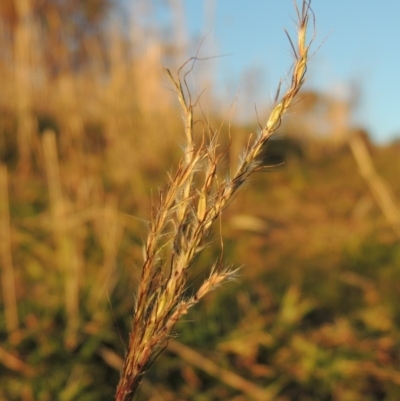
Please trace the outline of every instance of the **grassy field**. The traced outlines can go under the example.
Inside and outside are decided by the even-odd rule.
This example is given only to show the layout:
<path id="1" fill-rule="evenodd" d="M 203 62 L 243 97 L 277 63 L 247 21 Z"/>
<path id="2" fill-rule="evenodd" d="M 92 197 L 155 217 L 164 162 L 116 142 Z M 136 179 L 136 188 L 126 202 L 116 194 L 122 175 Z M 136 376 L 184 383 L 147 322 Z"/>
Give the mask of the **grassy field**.
<path id="1" fill-rule="evenodd" d="M 35 18 L 21 18 L 9 31 L 2 25 L 0 69 L 0 258 L 2 288 L 0 294 L 0 400 L 46 401 L 113 400 L 127 348 L 142 269 L 144 247 L 160 189 L 165 192 L 170 179 L 177 171 L 185 136 L 178 100 L 161 66 L 171 51 L 158 39 L 143 42 L 140 35 L 129 40 L 114 34 L 105 48 L 94 42 L 86 43 L 91 62 L 83 68 L 74 68 L 65 43 L 49 44 Z M 319 100 L 333 109 L 336 102 L 326 103 L 327 95 L 302 92 L 299 103 L 263 151 L 263 164 L 271 166 L 253 174 L 222 214 L 207 237 L 207 247 L 192 263 L 179 299 L 194 297 L 201 289 L 211 262 L 220 259 L 223 238 L 223 263 L 240 269 L 234 279 L 206 296 L 173 328 L 169 346 L 147 370 L 136 400 L 186 400 L 367 401 L 400 399 L 400 251 L 396 225 L 396 206 L 390 215 L 366 176 L 361 173 L 347 141 L 332 141 L 337 128 L 326 116 L 315 117 Z M 234 171 L 241 148 L 258 126 L 244 127 L 217 113 L 203 117 L 201 101 L 194 109 L 194 138 L 218 133 L 221 151 L 227 155 L 220 169 Z M 380 147 L 368 142 L 367 147 L 377 173 L 373 178 L 385 181 L 392 199 L 400 199 L 400 172 L 399 143 Z M 321 127 L 331 126 L 332 135 L 322 138 Z M 48 51 L 58 60 L 57 65 L 49 61 Z M 206 109 L 214 110 L 211 97 Z M 346 133 L 356 128 L 345 126 Z"/>

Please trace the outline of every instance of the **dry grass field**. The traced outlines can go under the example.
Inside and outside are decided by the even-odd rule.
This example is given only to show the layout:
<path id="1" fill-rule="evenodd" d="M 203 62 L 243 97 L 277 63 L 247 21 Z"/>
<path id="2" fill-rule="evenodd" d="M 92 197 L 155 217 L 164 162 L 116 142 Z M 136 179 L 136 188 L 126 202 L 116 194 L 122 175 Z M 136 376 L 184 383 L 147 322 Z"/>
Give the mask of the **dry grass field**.
<path id="1" fill-rule="evenodd" d="M 211 109 L 221 110 L 211 95 L 189 97 L 184 79 L 192 64 L 175 64 L 175 51 L 159 32 L 146 33 L 138 28 L 130 35 L 109 27 L 72 43 L 61 14 L 52 7 L 36 10 L 28 0 L 5 1 L 0 10 L 0 401 L 95 401 L 113 399 L 121 376 L 117 400 L 129 400 L 135 390 L 135 400 L 160 400 L 393 401 L 400 399 L 400 268 L 399 227 L 400 172 L 399 143 L 378 147 L 355 127 L 335 125 L 338 112 L 347 113 L 349 107 L 324 94 L 301 91 L 314 17 L 301 8 L 291 78 L 282 88 L 275 104 L 265 104 L 266 125 L 246 127 Z M 290 116 L 280 119 L 296 95 Z M 309 14 L 309 37 L 301 36 Z M 331 135 L 321 135 L 321 126 L 329 127 Z M 168 62 L 170 75 L 162 68 Z"/>

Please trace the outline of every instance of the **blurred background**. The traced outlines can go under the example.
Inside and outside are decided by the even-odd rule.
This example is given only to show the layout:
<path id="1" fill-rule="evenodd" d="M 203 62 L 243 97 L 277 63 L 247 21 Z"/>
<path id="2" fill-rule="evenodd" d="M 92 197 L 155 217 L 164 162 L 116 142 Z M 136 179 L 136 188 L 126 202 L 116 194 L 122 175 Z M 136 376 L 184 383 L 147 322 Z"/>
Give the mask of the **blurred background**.
<path id="1" fill-rule="evenodd" d="M 194 99 L 199 97 L 195 120 L 220 133 L 222 145 L 229 146 L 226 168 L 234 168 L 242 146 L 266 119 L 281 77 L 283 88 L 293 57 L 283 26 L 295 36 L 295 12 L 292 1 L 198 2 L 171 0 L 1 0 L 0 13 L 0 400 L 112 400 L 131 324 L 131 317 L 152 203 L 182 156 L 184 137 L 179 105 L 162 69 L 165 65 L 175 74 L 185 61 L 197 54 L 199 58 L 186 78 Z M 312 2 L 316 18 L 316 35 L 306 86 L 265 153 L 266 172 L 256 174 L 227 209 L 211 243 L 196 266 L 191 279 L 194 287 L 210 260 L 220 256 L 219 231 L 223 233 L 225 262 L 243 267 L 236 283 L 229 283 L 198 305 L 176 329 L 178 335 L 146 373 L 138 400 L 216 400 L 341 401 L 400 400 L 400 210 L 400 149 L 396 75 L 400 62 L 393 46 L 400 29 L 395 22 L 400 6 L 388 0 L 377 5 L 360 1 Z"/>

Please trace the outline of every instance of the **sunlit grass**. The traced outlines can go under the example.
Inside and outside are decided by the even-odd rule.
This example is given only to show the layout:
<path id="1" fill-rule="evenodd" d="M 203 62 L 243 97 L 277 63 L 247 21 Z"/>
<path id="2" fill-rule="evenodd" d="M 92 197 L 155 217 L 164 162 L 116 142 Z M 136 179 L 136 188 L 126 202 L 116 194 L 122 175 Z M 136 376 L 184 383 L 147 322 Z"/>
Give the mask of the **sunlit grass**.
<path id="1" fill-rule="evenodd" d="M 227 266 L 243 266 L 235 279 L 202 299 L 172 330 L 177 317 L 171 309 L 163 315 L 172 320 L 164 335 L 180 335 L 146 372 L 138 399 L 238 400 L 250 398 L 252 393 L 278 400 L 378 400 L 399 398 L 399 261 L 398 242 L 358 172 L 348 147 L 330 148 L 326 142 L 293 139 L 295 153 L 289 153 L 285 164 L 252 174 L 243 191 L 231 202 L 236 175 L 253 173 L 254 162 L 285 107 L 281 102 L 286 93 L 283 85 L 267 128 L 248 142 L 246 128 L 222 122 L 227 116 L 204 116 L 195 98 L 185 106 L 194 106 L 193 152 L 184 148 L 185 159 L 178 165 L 185 138 L 178 101 L 162 70 L 164 48 L 161 38 L 140 54 L 124 52 L 126 38 L 113 35 L 113 47 L 92 49 L 91 64 L 83 70 L 68 68 L 55 72 L 45 58 L 38 26 L 24 19 L 7 35 L 1 32 L 1 46 L 14 57 L 0 59 L 0 262 L 2 286 L 0 296 L 0 400 L 98 400 L 113 399 L 132 327 L 132 314 L 140 285 L 141 263 L 152 216 L 160 209 L 159 187 L 165 200 L 167 185 L 181 200 L 165 212 L 172 223 L 162 234 L 160 243 L 180 229 L 180 243 L 174 249 L 176 259 L 190 251 L 185 224 L 202 224 L 206 235 L 208 222 L 218 217 L 205 243 L 201 234 L 197 243 L 207 245 L 201 257 L 186 260 L 191 267 L 172 305 L 183 313 L 209 289 L 207 268 L 215 261 L 224 261 Z M 382 149 L 370 144 L 377 169 L 399 196 L 396 171 L 400 168 L 396 145 Z M 300 102 L 282 125 L 280 133 L 312 135 L 311 124 L 299 126 Z M 191 165 L 194 185 L 177 186 L 176 181 Z M 274 153 L 274 143 L 269 140 L 262 162 L 269 165 Z M 221 266 L 215 270 L 214 284 L 232 274 Z M 238 148 L 249 143 L 241 164 L 237 162 Z M 215 133 L 219 134 L 221 146 L 211 153 Z M 225 152 L 226 158 L 213 176 L 213 167 Z M 158 298 L 152 305 L 160 309 L 167 300 Z M 292 72 L 302 80 L 301 63 Z M 161 284 L 168 288 L 167 276 L 159 275 Z M 154 299 L 164 293 L 152 286 Z M 220 235 L 224 240 L 222 260 Z M 163 263 L 171 262 L 163 253 Z"/>

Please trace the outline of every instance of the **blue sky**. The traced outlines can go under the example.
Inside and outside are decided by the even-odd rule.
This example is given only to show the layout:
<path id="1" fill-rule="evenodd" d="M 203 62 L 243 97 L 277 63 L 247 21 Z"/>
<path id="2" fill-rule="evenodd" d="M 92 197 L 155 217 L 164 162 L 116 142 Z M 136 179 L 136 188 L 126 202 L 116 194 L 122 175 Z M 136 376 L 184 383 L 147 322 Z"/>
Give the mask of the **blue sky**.
<path id="1" fill-rule="evenodd" d="M 361 99 L 355 114 L 355 121 L 366 128 L 376 141 L 385 142 L 400 136 L 400 0 L 312 0 L 312 7 L 316 16 L 316 39 L 313 46 L 317 52 L 309 66 L 307 84 L 309 88 L 335 93 L 340 89 L 356 84 L 361 91 Z M 295 34 L 294 21 L 295 13 L 292 0 L 179 0 L 184 7 L 186 28 L 195 44 L 208 34 L 202 47 L 202 55 L 228 55 L 214 60 L 211 67 L 215 74 L 217 87 L 231 100 L 246 82 L 253 80 L 253 96 L 259 109 L 268 104 L 273 96 L 279 79 L 284 77 L 291 64 L 290 48 L 283 27 Z"/>

